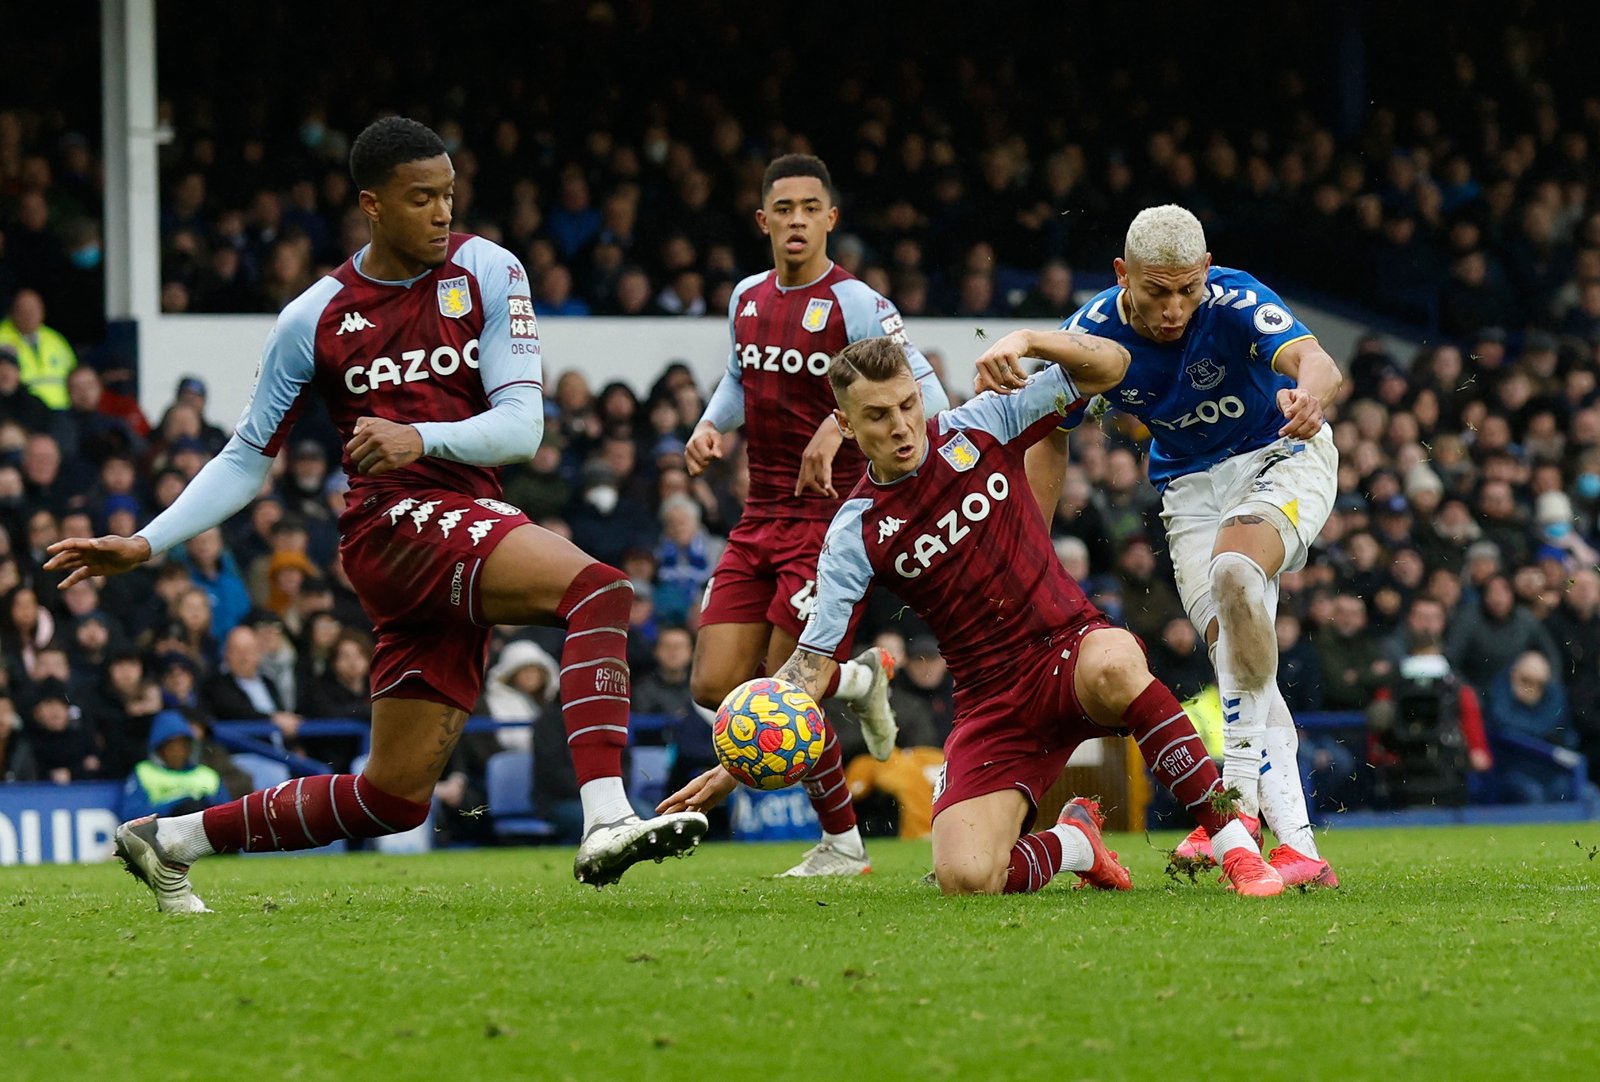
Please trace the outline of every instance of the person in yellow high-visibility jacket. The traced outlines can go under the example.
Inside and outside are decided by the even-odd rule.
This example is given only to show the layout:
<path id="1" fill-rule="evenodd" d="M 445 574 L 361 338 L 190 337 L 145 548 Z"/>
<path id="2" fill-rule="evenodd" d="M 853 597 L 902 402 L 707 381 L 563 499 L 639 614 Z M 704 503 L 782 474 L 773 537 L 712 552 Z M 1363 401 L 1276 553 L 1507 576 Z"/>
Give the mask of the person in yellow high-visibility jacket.
<path id="1" fill-rule="evenodd" d="M 33 289 L 21 289 L 14 298 L 9 318 L 0 322 L 0 346 L 8 347 L 17 354 L 23 384 L 52 410 L 66 410 L 69 405 L 67 377 L 77 365 L 76 353 L 64 336 L 44 323 L 45 309 L 42 297 Z"/>

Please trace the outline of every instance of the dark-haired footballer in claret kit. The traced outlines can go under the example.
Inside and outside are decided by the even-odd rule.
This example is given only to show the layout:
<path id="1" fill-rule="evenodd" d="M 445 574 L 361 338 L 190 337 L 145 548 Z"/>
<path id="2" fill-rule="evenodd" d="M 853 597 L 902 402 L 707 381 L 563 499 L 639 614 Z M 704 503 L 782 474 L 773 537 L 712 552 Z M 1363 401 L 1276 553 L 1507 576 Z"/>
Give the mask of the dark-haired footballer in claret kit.
<path id="1" fill-rule="evenodd" d="M 542 437 L 542 359 L 526 274 L 515 255 L 483 238 L 450 232 L 455 171 L 438 135 L 415 121 L 389 117 L 366 128 L 352 147 L 351 166 L 373 241 L 287 306 L 269 337 L 253 394 L 234 436 L 169 508 L 133 537 L 70 538 L 51 547 L 50 569 L 68 571 L 62 589 L 87 576 L 120 573 L 232 516 L 257 493 L 308 392 L 321 396 L 345 442 L 343 464 L 352 486 L 340 524 L 340 559 L 378 633 L 371 674 L 374 705 L 371 755 L 361 775 L 309 776 L 194 815 L 134 820 L 116 831 L 117 853 L 169 912 L 205 912 L 186 875 L 194 859 L 218 852 L 304 849 L 411 829 L 426 820 L 432 793 L 481 689 L 491 627 L 558 621 L 568 628 L 560 681 L 569 744 L 580 784 L 586 831 L 574 869 L 579 880 L 604 886 L 638 860 L 689 852 L 707 829 L 702 814 L 637 819 L 622 788 L 619 761 L 628 733 L 630 683 L 625 646 L 632 592 L 628 579 L 501 502 L 500 465 L 530 459 Z"/>
<path id="2" fill-rule="evenodd" d="M 874 579 L 882 579 L 931 625 L 954 677 L 956 714 L 934 800 L 933 853 L 935 876 L 945 893 L 1031 892 L 1042 888 L 1058 871 L 1071 870 L 1097 889 L 1129 889 L 1129 875 L 1100 839 L 1098 805 L 1083 797 L 1068 803 L 1055 827 L 1027 834 L 1038 800 L 1082 741 L 1120 731 L 1132 733 L 1149 768 L 1207 830 L 1230 884 L 1242 894 L 1271 897 L 1284 887 L 1234 813 L 1217 806 L 1222 780 L 1173 693 L 1150 675 L 1139 640 L 1106 620 L 1061 567 L 1028 484 L 1023 453 L 1093 394 L 1116 385 L 1126 371 L 1128 352 L 1113 342 L 1073 336 L 1061 348 L 1058 362 L 1023 383 L 1017 357 L 984 356 L 983 364 L 1004 367 L 1020 389 L 1011 394 L 989 393 L 928 419 L 901 346 L 887 339 L 854 343 L 836 355 L 829 369 L 845 433 L 860 445 L 870 465 L 831 523 L 818 564 L 817 604 L 794 653 L 774 674 L 818 695 L 838 668 L 832 657 Z M 661 810 L 705 810 L 732 792 L 734 781 L 719 765 L 664 800 Z"/>
<path id="3" fill-rule="evenodd" d="M 744 512 L 706 589 L 691 682 L 699 707 L 713 710 L 734 687 L 755 675 L 764 659 L 769 672 L 788 657 L 814 605 L 817 553 L 842 496 L 861 476 L 866 462 L 854 444 L 846 441 L 833 418 L 834 399 L 826 378 L 830 358 L 849 343 L 881 336 L 902 343 L 929 414 L 945 407 L 948 398 L 926 358 L 907 339 L 900 314 L 890 301 L 828 259 L 826 239 L 838 221 L 829 172 L 820 158 L 795 153 L 774 159 L 765 172 L 757 224 L 770 238 L 775 268 L 740 281 L 728 307 L 732 343 L 726 371 L 686 449 L 687 468 L 696 475 L 722 453 L 722 435 L 743 426 L 751 485 Z M 821 760 L 805 784 L 825 836 L 787 876 L 858 875 L 871 869 L 857 826 L 837 741 L 831 732 Z M 897 727 L 886 694 L 894 665 L 886 651 L 873 647 L 847 661 L 854 628 L 837 643 L 839 670 L 824 692 L 850 702 L 859 716 L 869 752 L 884 760 L 894 748 Z"/>

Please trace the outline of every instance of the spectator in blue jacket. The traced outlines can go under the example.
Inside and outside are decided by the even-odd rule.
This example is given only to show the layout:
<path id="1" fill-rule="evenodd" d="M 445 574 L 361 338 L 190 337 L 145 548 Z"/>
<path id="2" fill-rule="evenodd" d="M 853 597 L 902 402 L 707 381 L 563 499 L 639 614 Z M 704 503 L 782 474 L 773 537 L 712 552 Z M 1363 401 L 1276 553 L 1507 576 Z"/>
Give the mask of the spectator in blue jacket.
<path id="1" fill-rule="evenodd" d="M 1576 747 L 1576 735 L 1569 723 L 1568 701 L 1562 683 L 1554 677 L 1549 663 L 1541 652 L 1527 650 L 1513 664 L 1494 679 L 1488 692 L 1487 717 L 1489 732 L 1527 738 L 1567 748 Z M 1526 802 L 1561 800 L 1570 797 L 1570 773 L 1553 761 L 1525 754 L 1499 756 L 1502 766 L 1500 778 L 1505 798 Z"/>
<path id="2" fill-rule="evenodd" d="M 153 719 L 148 744 L 149 756 L 137 764 L 125 783 L 119 805 L 119 815 L 125 821 L 152 814 L 163 815 L 185 814 L 226 802 L 229 796 L 217 771 L 198 762 L 198 742 L 189 722 L 177 710 L 162 710 Z"/>
<path id="3" fill-rule="evenodd" d="M 212 619 L 211 635 L 219 641 L 225 640 L 229 632 L 241 622 L 252 607 L 250 595 L 233 557 L 224 547 L 221 530 L 213 528 L 197 535 L 185 545 L 184 558 L 195 584 L 206 593 L 211 603 Z"/>

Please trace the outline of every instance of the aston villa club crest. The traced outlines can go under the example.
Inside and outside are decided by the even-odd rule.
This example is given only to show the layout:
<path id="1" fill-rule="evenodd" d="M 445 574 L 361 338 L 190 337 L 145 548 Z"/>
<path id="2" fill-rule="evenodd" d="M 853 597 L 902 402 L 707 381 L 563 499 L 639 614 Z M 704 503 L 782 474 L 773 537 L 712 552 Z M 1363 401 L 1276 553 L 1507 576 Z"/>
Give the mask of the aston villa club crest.
<path id="1" fill-rule="evenodd" d="M 964 433 L 958 433 L 955 437 L 939 447 L 939 454 L 958 472 L 970 471 L 979 461 L 980 453 Z"/>
<path id="2" fill-rule="evenodd" d="M 463 275 L 439 281 L 437 285 L 438 306 L 441 314 L 448 318 L 459 319 L 471 312 L 473 305 L 467 276 Z"/>
<path id="3" fill-rule="evenodd" d="M 823 330 L 826 326 L 834 304 L 833 300 L 818 298 L 814 298 L 809 301 L 802 318 L 802 327 L 808 331 L 814 333 Z"/>
<path id="4" fill-rule="evenodd" d="M 1188 366 L 1186 371 L 1194 388 L 1203 391 L 1212 389 L 1220 384 L 1225 374 L 1225 368 L 1209 358 L 1204 358 Z"/>

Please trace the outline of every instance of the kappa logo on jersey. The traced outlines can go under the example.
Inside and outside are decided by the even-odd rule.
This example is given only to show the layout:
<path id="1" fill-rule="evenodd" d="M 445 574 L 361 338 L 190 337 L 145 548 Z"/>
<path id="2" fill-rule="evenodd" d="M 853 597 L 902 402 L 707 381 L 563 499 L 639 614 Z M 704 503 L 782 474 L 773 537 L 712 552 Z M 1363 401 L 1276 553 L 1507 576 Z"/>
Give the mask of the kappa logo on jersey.
<path id="1" fill-rule="evenodd" d="M 958 507 L 947 512 L 936 520 L 937 533 L 923 533 L 916 538 L 910 551 L 900 553 L 893 561 L 895 572 L 908 579 L 920 577 L 936 556 L 948 552 L 972 534 L 972 525 L 988 518 L 995 503 L 1004 502 L 1009 496 L 1009 481 L 1004 473 L 998 471 L 985 478 L 983 490 L 970 492 L 963 497 Z"/>
<path id="2" fill-rule="evenodd" d="M 752 298 L 746 302 L 739 314 L 740 318 L 752 317 L 757 317 L 758 313 L 756 301 Z"/>
<path id="3" fill-rule="evenodd" d="M 802 318 L 801 323 L 803 328 L 810 332 L 819 332 L 825 328 L 834 305 L 834 300 L 814 298 L 809 301 Z"/>
<path id="4" fill-rule="evenodd" d="M 452 576 L 450 592 L 450 604 L 459 607 L 463 590 L 464 561 L 456 563 Z"/>
<path id="5" fill-rule="evenodd" d="M 497 518 L 490 518 L 476 521 L 468 526 L 468 532 L 474 548 L 484 539 L 501 520 Z"/>
<path id="6" fill-rule="evenodd" d="M 531 297 L 516 295 L 507 298 L 508 311 L 510 316 L 509 323 L 511 337 L 521 339 L 533 339 L 537 337 L 537 321 Z"/>
<path id="7" fill-rule="evenodd" d="M 398 502 L 385 512 L 389 519 L 391 526 L 397 525 L 399 518 L 416 506 L 416 501 L 408 497 Z"/>
<path id="8" fill-rule="evenodd" d="M 465 509 L 453 509 L 441 516 L 438 523 L 443 535 L 448 538 L 452 530 L 458 525 L 465 514 Z"/>
<path id="9" fill-rule="evenodd" d="M 891 537 L 904 526 L 905 520 L 890 516 L 883 519 L 879 524 L 877 541 L 881 543 Z"/>
<path id="10" fill-rule="evenodd" d="M 441 314 L 447 318 L 460 319 L 472 311 L 473 305 L 467 276 L 463 275 L 439 281 L 437 287 L 438 306 Z"/>
<path id="11" fill-rule="evenodd" d="M 1225 374 L 1225 367 L 1217 364 L 1210 358 L 1204 358 L 1188 366 L 1186 370 L 1195 389 L 1204 391 L 1214 388 L 1222 382 Z"/>
<path id="12" fill-rule="evenodd" d="M 978 464 L 980 453 L 967 437 L 965 433 L 959 433 L 939 448 L 940 455 L 958 472 L 967 472 Z"/>
<path id="13" fill-rule="evenodd" d="M 1285 310 L 1275 304 L 1267 303 L 1259 306 L 1254 314 L 1253 323 L 1256 330 L 1264 335 L 1276 334 L 1289 329 L 1292 325 L 1292 319 Z"/>
<path id="14" fill-rule="evenodd" d="M 418 534 L 422 533 L 423 528 L 431 517 L 434 511 L 439 505 L 441 501 L 431 500 L 417 506 L 411 511 L 410 516 Z"/>
<path id="15" fill-rule="evenodd" d="M 377 326 L 358 312 L 349 312 L 344 315 L 340 326 L 336 332 L 336 336 L 341 336 L 346 333 L 375 328 Z"/>
<path id="16" fill-rule="evenodd" d="M 513 263 L 508 266 L 508 281 L 513 284 L 523 281 L 525 277 L 524 271 L 518 263 Z"/>
<path id="17" fill-rule="evenodd" d="M 490 498 L 479 498 L 474 501 L 477 505 L 502 516 L 509 517 L 521 514 L 520 509 L 498 500 Z"/>
<path id="18" fill-rule="evenodd" d="M 881 313 L 892 308 L 889 302 L 884 296 L 878 295 L 876 303 L 876 311 Z"/>

